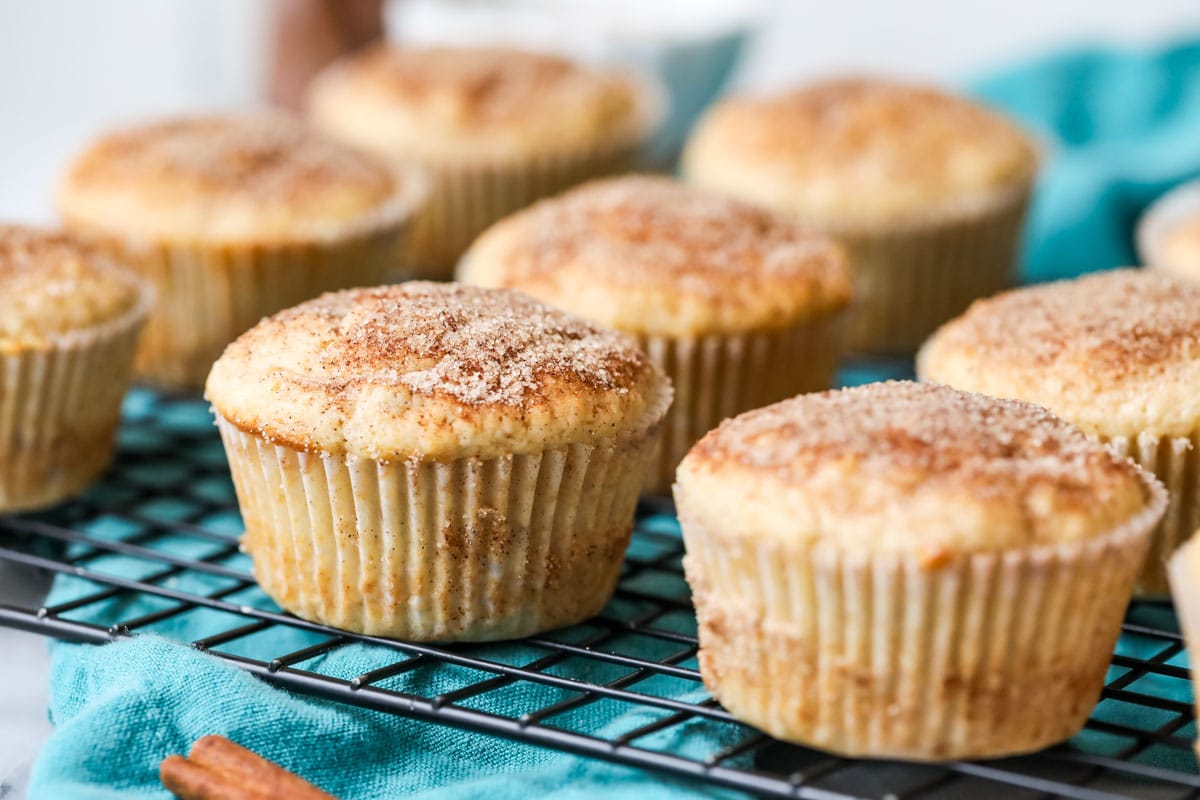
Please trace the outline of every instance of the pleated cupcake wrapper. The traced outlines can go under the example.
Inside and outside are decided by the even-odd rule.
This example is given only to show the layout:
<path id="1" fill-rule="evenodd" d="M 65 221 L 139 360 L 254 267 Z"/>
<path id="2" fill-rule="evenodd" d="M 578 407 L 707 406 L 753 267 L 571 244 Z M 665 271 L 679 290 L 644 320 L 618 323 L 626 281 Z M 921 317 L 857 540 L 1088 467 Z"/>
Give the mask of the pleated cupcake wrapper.
<path id="1" fill-rule="evenodd" d="M 1192 537 L 1200 526 L 1200 434 L 1194 433 L 1189 437 L 1174 437 L 1143 433 L 1135 437 L 1120 437 L 1105 440 L 1108 445 L 1121 455 L 1132 459 L 1146 470 L 1156 475 L 1167 488 L 1169 501 L 1165 515 L 1151 539 L 1145 560 L 1135 584 L 1135 595 L 1146 597 L 1163 597 L 1169 594 L 1170 587 L 1166 570 L 1166 562 L 1174 550 Z"/>
<path id="2" fill-rule="evenodd" d="M 225 346 L 265 317 L 328 291 L 381 284 L 394 275 L 402 240 L 408 226 L 409 205 L 396 201 L 341 238 L 277 244 L 211 244 L 196 242 L 144 242 L 103 236 L 89 229 L 81 232 L 149 279 L 156 289 L 157 301 L 146 327 L 135 365 L 139 375 L 159 384 L 183 388 L 200 388 Z"/>
<path id="3" fill-rule="evenodd" d="M 743 334 L 717 334 L 687 338 L 654 336 L 639 336 L 640 345 L 671 379 L 674 389 L 674 402 L 664 422 L 661 444 L 647 477 L 645 492 L 669 496 L 677 465 L 696 441 L 728 417 L 806 392 L 830 387 L 842 346 L 843 316 L 841 312 L 785 329 Z"/>
<path id="4" fill-rule="evenodd" d="M 1198 667 L 1197 654 L 1200 654 L 1200 540 L 1193 538 L 1181 545 L 1166 563 L 1173 602 L 1192 666 L 1193 681 Z M 1200 739 L 1193 746 L 1200 757 Z M 1200 694 L 1196 694 L 1194 699 L 1200 710 Z"/>
<path id="5" fill-rule="evenodd" d="M 1159 198 L 1146 210 L 1138 221 L 1135 231 L 1135 243 L 1140 262 L 1145 266 L 1176 273 L 1176 268 L 1166 262 L 1161 253 L 1161 241 L 1177 224 L 1200 215 L 1200 179 L 1179 185 Z"/>
<path id="6" fill-rule="evenodd" d="M 1164 490 L 1147 477 L 1148 508 L 1107 534 L 1084 542 L 965 556 L 932 568 L 914 557 L 849 555 L 820 544 L 810 549 L 718 535 L 687 516 L 686 496 L 679 501 L 687 550 L 685 568 L 696 599 L 700 628 L 700 667 L 707 686 L 734 715 L 776 737 L 847 755 L 925 760 L 984 757 L 1032 751 L 1077 733 L 1097 701 L 1136 573 L 1152 531 L 1167 505 Z"/>
<path id="7" fill-rule="evenodd" d="M 1010 285 L 1031 188 L 1026 185 L 969 209 L 959 209 L 941 219 L 889 228 L 844 228 L 816 226 L 845 245 L 850 256 L 855 278 L 855 305 L 849 327 L 848 345 L 851 350 L 882 352 L 908 352 L 916 349 L 939 325 L 964 311 L 973 300 L 994 294 Z"/>
<path id="8" fill-rule="evenodd" d="M 442 164 L 422 163 L 430 175 L 431 185 L 428 201 L 415 222 L 413 233 L 408 240 L 404 261 L 413 277 L 451 280 L 457 261 L 479 234 L 493 223 L 545 197 L 551 196 L 590 179 L 627 172 L 635 167 L 640 153 L 662 120 L 665 108 L 662 90 L 656 84 L 640 84 L 640 122 L 615 140 L 569 152 L 561 152 L 518 161 Z"/>
<path id="9" fill-rule="evenodd" d="M 658 435 L 657 425 L 634 437 L 497 458 L 466 458 L 444 462 L 421 460 L 387 462 L 302 452 L 244 432 L 218 415 L 218 425 L 226 448 L 247 532 L 243 545 L 253 556 L 255 574 L 262 587 L 280 606 L 304 618 L 356 632 L 414 640 L 488 640 L 513 638 L 578 622 L 597 613 L 612 594 L 628 544 L 638 493 Z"/>
<path id="10" fill-rule="evenodd" d="M 149 307 L 148 289 L 134 308 L 113 321 L 65 335 L 45 348 L 27 348 L 11 353 L 0 353 L 0 513 L 49 506 L 82 490 L 102 472 L 110 462 L 122 398 L 128 386 L 137 340 Z"/>

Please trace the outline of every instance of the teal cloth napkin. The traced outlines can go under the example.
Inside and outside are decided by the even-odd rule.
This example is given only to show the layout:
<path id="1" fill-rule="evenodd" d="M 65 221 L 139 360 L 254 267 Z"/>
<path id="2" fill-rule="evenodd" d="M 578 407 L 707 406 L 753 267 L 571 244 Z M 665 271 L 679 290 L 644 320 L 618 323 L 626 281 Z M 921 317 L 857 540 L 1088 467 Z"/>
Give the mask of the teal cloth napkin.
<path id="1" fill-rule="evenodd" d="M 1155 50 L 1125 51 L 1083 47 L 1035 61 L 977 80 L 970 88 L 980 98 L 1020 120 L 1042 141 L 1044 161 L 1039 187 L 1032 206 L 1024 253 L 1023 279 L 1041 281 L 1074 276 L 1089 271 L 1138 264 L 1132 239 L 1136 220 L 1148 204 L 1174 185 L 1200 175 L 1200 42 L 1190 41 Z"/>
<path id="2" fill-rule="evenodd" d="M 51 679 L 55 688 L 51 712 L 58 728 L 38 760 L 29 797 L 72 800 L 170 796 L 157 784 L 157 767 L 167 753 L 186 753 L 191 742 L 205 733 L 219 732 L 299 774 L 341 798 L 441 798 L 486 797 L 495 800 L 527 800 L 531 797 L 588 798 L 607 785 L 652 800 L 701 794 L 686 782 L 564 755 L 531 746 L 510 745 L 487 736 L 293 695 L 267 686 L 251 676 L 199 652 L 154 636 L 102 647 L 75 645 L 55 647 Z M 352 675 L 380 662 L 352 649 L 327 659 L 320 670 Z M 603 727 L 615 734 L 651 720 L 643 712 L 633 712 Z M 693 727 L 686 724 L 669 734 L 676 740 L 667 746 L 686 752 Z"/>
<path id="3" fill-rule="evenodd" d="M 224 733 L 348 800 L 397 796 L 523 798 L 528 796 L 591 797 L 604 792 L 647 799 L 718 794 L 696 784 L 433 725 L 290 694 L 270 687 L 211 657 L 170 641 L 195 639 L 230 626 L 217 612 L 197 612 L 154 628 L 157 635 L 100 647 L 53 644 L 51 715 L 57 730 L 37 760 L 30 790 L 33 799 L 92 800 L 120 797 L 167 797 L 155 779 L 158 761 L 207 733 Z M 1044 139 L 1047 159 L 1029 230 L 1024 279 L 1043 280 L 1132 262 L 1132 225 L 1143 207 L 1162 191 L 1200 171 L 1200 43 L 1141 53 L 1079 50 L 1024 65 L 974 83 L 977 95 L 1018 117 Z M 684 725 L 668 729 L 656 746 L 678 752 L 710 752 L 739 733 L 712 726 Z M 349 676 L 395 660 L 395 655 L 357 644 L 320 658 L 320 671 Z M 631 729 L 654 717 L 600 703 L 581 710 L 580 727 L 611 734 Z M 447 668 L 398 676 L 388 687 L 423 692 L 477 678 Z M 858 364 L 843 373 L 846 383 L 898 376 L 895 366 Z M 1194 772 L 1189 754 L 1153 747 L 1147 761 Z M 1075 743 L 1096 753 L 1116 752 L 1120 743 L 1087 731 Z M 556 690 L 535 686 L 513 700 L 541 706 L 558 698 Z M 1108 705 L 1099 714 L 1135 724 L 1148 711 Z M 278 653 L 307 645 L 308 633 L 271 633 L 291 639 L 268 643 Z M 51 600 L 59 603 L 84 590 L 77 579 L 61 578 Z M 120 599 L 122 618 L 159 609 L 153 601 Z M 1126 636 L 1120 648 L 1129 655 L 1146 655 L 1147 644 Z M 1144 686 L 1190 701 L 1188 687 Z M 519 645 L 499 645 L 496 656 L 520 660 Z M 106 567 L 119 574 L 133 566 L 113 557 Z M 695 701 L 699 687 L 671 695 Z M 89 612 L 111 620 L 111 607 Z M 131 415 L 145 399 L 133 395 Z M 215 438 L 211 458 L 221 458 Z M 1190 725 L 1178 735 L 1195 735 Z"/>

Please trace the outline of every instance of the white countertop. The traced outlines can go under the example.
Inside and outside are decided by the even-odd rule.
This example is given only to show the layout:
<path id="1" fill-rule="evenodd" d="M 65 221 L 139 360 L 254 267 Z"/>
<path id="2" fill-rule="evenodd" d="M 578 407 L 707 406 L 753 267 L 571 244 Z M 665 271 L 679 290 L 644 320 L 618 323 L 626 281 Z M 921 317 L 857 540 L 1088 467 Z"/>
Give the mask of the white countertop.
<path id="1" fill-rule="evenodd" d="M 24 798 L 30 768 L 34 758 L 51 731 L 47 716 L 47 702 L 49 661 L 47 640 L 39 635 L 0 627 L 0 798 Z M 31 569 L 0 561 L 0 604 L 29 608 L 38 606 L 48 587 L 48 577 Z"/>

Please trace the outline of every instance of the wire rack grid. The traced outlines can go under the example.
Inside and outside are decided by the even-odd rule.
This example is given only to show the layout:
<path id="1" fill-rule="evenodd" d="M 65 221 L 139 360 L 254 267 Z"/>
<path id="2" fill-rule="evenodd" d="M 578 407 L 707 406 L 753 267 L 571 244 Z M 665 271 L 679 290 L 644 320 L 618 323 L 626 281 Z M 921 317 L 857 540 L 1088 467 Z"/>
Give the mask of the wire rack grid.
<path id="1" fill-rule="evenodd" d="M 241 528 L 225 461 L 206 406 L 200 400 L 137 390 L 129 397 L 115 465 L 101 483 L 81 498 L 46 514 L 0 517 L 0 558 L 56 573 L 55 589 L 42 608 L 0 606 L 0 623 L 65 640 L 97 644 L 153 632 L 188 642 L 275 685 L 327 699 L 659 772 L 764 796 L 841 800 L 845 798 L 1050 797 L 1108 800 L 1119 797 L 1200 798 L 1200 782 L 1191 748 L 1195 729 L 1185 651 L 1168 605 L 1137 603 L 1130 610 L 1101 701 L 1083 732 L 1067 743 L 1031 756 L 992 761 L 920 765 L 850 760 L 778 742 L 738 722 L 705 692 L 697 671 L 694 615 L 680 565 L 682 549 L 675 521 L 664 507 L 642 507 L 616 596 L 600 616 L 569 629 L 500 645 L 431 645 L 348 634 L 284 614 L 258 590 L 236 541 Z"/>

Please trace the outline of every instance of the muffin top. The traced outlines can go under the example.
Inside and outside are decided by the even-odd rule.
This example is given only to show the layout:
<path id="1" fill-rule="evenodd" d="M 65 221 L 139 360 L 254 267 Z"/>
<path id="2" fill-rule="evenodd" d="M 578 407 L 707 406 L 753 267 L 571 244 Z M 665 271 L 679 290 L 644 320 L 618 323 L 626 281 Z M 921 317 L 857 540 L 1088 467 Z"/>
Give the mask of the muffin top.
<path id="1" fill-rule="evenodd" d="M 680 466 L 676 491 L 684 521 L 722 519 L 720 534 L 771 537 L 793 545 L 797 540 L 864 554 L 894 553 L 915 556 L 932 567 L 955 555 L 1079 541 L 1104 534 L 1147 507 L 1154 498 L 1142 471 L 1045 409 L 1022 401 L 998 399 L 931 384 L 889 382 L 801 396 L 729 419 L 699 441 Z"/>
<path id="2" fill-rule="evenodd" d="M 338 62 L 319 74 L 310 89 L 308 107 L 315 124 L 349 141 L 385 155 L 443 163 L 477 160 L 507 160 L 560 152 L 572 153 L 641 136 L 652 122 L 653 104 L 643 83 L 627 75 L 590 69 L 558 57 L 509 49 L 447 47 L 400 49 L 378 46 Z"/>
<path id="3" fill-rule="evenodd" d="M 1189 435 L 1200 423 L 1200 287 L 1161 273 L 1124 268 L 1008 292 L 975 303 L 964 315 L 945 324 L 924 346 L 918 358 L 918 373 L 922 378 L 972 391 L 1039 402 L 1091 434 L 1106 437 L 1135 436 L 1144 431 L 1156 435 Z"/>
<path id="4" fill-rule="evenodd" d="M 689 179 L 701 185 L 726 190 L 818 224 L 836 226 L 908 221 L 951 211 L 969 211 L 1030 182 L 1036 168 L 1036 153 L 1029 139 L 1012 123 L 972 102 L 930 88 L 866 79 L 839 79 L 768 97 L 730 99 L 715 105 L 700 122 L 686 148 L 682 169 Z"/>
<path id="5" fill-rule="evenodd" d="M 324 240 L 376 225 L 401 213 L 414 186 L 385 163 L 314 132 L 300 121 L 282 114 L 266 112 L 246 115 L 178 118 L 119 130 L 99 139 L 73 162 L 60 185 L 58 200 L 61 214 L 72 228 L 139 240 L 213 243 L 280 242 Z"/>
<path id="6" fill-rule="evenodd" d="M 798 225 L 763 209 L 663 178 L 631 176 L 593 182 L 519 212 L 497 223 L 477 240 L 460 264 L 459 279 L 470 283 L 519 289 L 551 304 L 632 334 L 683 336 L 782 327 L 845 307 L 851 296 L 847 264 L 840 249 L 829 241 L 804 232 Z"/>
<path id="7" fill-rule="evenodd" d="M 144 291 L 138 279 L 131 273 L 118 267 L 104 255 L 67 235 L 21 226 L 0 225 L 0 295 L 5 301 L 0 317 L 0 353 L 45 346 L 133 312 L 144 303 Z"/>
<path id="8" fill-rule="evenodd" d="M 1162 268 L 1174 274 L 1194 279 L 1200 278 L 1200 215 L 1195 215 L 1177 222 L 1167 229 L 1155 246 L 1156 262 L 1154 266 Z"/>
<path id="9" fill-rule="evenodd" d="M 412 281 L 394 286 L 329 293 L 263 320 L 229 346 L 210 372 L 205 392 L 219 414 L 241 428 L 294 448 L 388 460 L 415 457 L 442 459 L 538 452 L 543 449 L 644 432 L 664 415 L 671 396 L 670 383 L 629 338 L 557 310 L 514 291 Z"/>

